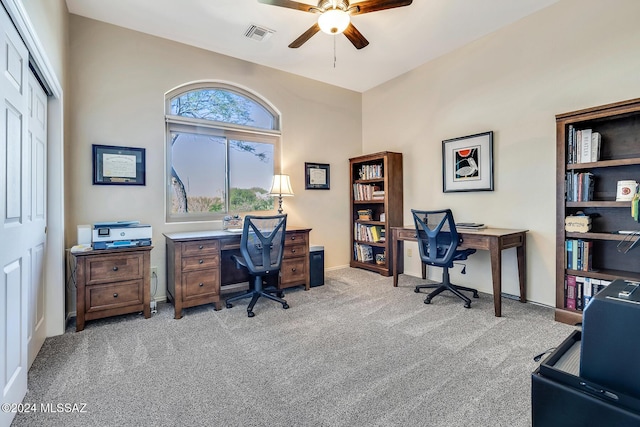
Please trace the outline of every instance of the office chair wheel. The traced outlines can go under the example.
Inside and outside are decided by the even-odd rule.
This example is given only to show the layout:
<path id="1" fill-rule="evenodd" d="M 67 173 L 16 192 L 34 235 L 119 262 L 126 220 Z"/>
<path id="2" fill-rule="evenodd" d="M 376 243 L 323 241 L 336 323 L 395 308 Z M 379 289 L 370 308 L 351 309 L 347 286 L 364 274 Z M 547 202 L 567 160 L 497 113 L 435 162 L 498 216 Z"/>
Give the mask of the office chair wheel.
<path id="1" fill-rule="evenodd" d="M 415 293 L 420 293 L 419 289 L 417 286 L 414 290 Z"/>
<path id="2" fill-rule="evenodd" d="M 465 302 L 464 307 L 466 308 L 470 308 L 471 306 L 470 302 Z"/>
<path id="3" fill-rule="evenodd" d="M 247 313 L 250 318 L 255 316 L 255 313 L 252 311 L 248 311 Z"/>
<path id="4" fill-rule="evenodd" d="M 278 291 L 276 294 L 277 297 L 282 298 L 283 298 L 285 294 L 284 293 L 283 291 Z"/>
<path id="5" fill-rule="evenodd" d="M 233 307 L 234 306 L 230 303 L 226 303 L 226 308 L 228 308 L 228 309 Z"/>
<path id="6" fill-rule="evenodd" d="M 424 301 L 425 304 L 430 304 L 431 302 L 431 298 L 429 297 L 427 297 Z"/>
<path id="7" fill-rule="evenodd" d="M 479 296 L 477 292 L 474 292 L 473 297 L 474 298 L 479 298 Z"/>
<path id="8" fill-rule="evenodd" d="M 289 305 L 285 303 L 284 305 L 283 303 L 283 309 L 288 309 L 290 306 Z"/>

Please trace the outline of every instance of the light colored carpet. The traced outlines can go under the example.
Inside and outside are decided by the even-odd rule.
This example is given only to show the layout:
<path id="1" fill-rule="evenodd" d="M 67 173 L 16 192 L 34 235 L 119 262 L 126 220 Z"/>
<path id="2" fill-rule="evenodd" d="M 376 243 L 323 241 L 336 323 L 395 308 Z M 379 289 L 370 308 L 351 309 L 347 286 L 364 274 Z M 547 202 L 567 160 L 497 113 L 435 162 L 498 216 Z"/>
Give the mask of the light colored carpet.
<path id="1" fill-rule="evenodd" d="M 246 301 L 215 313 L 210 305 L 185 310 L 183 319 L 173 320 L 173 306 L 159 303 L 159 311 L 148 320 L 137 314 L 88 322 L 85 330 L 77 334 L 72 324 L 64 335 L 47 339 L 29 373 L 29 390 L 24 403 L 85 403 L 87 413 L 40 413 L 18 414 L 12 426 L 455 426 L 530 427 L 530 374 L 537 366 L 532 357 L 561 343 L 575 328 L 553 321 L 553 309 L 504 299 L 501 319 L 494 316 L 492 296 L 484 294 L 466 310 L 459 299 L 446 292 L 435 298 L 430 306 L 423 303 L 424 295 L 415 294 L 412 288 L 422 280 L 402 275 L 399 288 L 393 288 L 391 279 L 363 270 L 347 268 L 326 273 L 325 285 L 310 290 L 294 289 L 285 294 L 291 308 L 284 311 L 280 305 L 263 299 L 256 305 L 254 318 L 246 317 Z"/>

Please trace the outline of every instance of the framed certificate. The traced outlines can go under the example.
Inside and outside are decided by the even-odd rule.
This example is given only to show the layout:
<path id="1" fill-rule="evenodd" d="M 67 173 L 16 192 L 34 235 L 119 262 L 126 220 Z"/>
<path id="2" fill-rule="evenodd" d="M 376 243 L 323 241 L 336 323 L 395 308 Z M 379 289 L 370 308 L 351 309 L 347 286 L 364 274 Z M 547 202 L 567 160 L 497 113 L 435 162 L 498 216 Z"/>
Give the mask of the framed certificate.
<path id="1" fill-rule="evenodd" d="M 114 146 L 98 145 L 93 145 L 93 185 L 145 185 L 145 148 L 135 148 Z"/>
<path id="2" fill-rule="evenodd" d="M 305 189 L 322 189 L 326 190 L 330 189 L 330 164 L 323 164 L 311 163 L 305 162 Z"/>

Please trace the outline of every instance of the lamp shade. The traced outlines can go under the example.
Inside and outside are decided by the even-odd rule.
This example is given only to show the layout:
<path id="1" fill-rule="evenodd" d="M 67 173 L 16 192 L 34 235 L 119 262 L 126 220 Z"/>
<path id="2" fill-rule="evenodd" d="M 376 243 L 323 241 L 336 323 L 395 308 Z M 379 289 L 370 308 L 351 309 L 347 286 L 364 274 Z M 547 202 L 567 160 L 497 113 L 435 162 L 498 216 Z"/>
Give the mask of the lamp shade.
<path id="1" fill-rule="evenodd" d="M 332 35 L 339 34 L 343 32 L 348 26 L 350 22 L 350 15 L 346 12 L 342 10 L 338 9 L 330 9 L 320 15 L 318 19 L 318 24 L 321 30 L 325 33 Z"/>
<path id="2" fill-rule="evenodd" d="M 288 175 L 274 175 L 271 188 L 269 193 L 274 196 L 293 196 L 294 194 L 291 186 L 290 179 Z"/>

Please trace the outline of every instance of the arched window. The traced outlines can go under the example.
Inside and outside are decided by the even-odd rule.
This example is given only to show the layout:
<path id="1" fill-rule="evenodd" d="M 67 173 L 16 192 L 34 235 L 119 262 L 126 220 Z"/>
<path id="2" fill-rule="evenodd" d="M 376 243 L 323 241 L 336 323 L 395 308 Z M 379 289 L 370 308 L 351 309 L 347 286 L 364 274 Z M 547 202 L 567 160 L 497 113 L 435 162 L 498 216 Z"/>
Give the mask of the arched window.
<path id="1" fill-rule="evenodd" d="M 221 219 L 224 215 L 274 210 L 274 200 L 268 193 L 273 174 L 279 169 L 280 135 L 280 118 L 276 111 L 263 100 L 245 90 L 227 84 L 215 83 L 199 83 L 181 87 L 170 92 L 166 95 L 167 157 L 167 222 Z"/>

